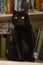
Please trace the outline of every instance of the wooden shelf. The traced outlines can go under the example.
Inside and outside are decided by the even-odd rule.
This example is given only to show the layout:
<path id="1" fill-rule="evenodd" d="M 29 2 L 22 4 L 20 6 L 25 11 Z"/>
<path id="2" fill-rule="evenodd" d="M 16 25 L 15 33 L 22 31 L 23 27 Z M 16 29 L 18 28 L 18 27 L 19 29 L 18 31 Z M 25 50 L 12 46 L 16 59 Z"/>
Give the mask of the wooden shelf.
<path id="1" fill-rule="evenodd" d="M 0 17 L 8 17 L 12 16 L 12 14 L 1 14 Z"/>
<path id="2" fill-rule="evenodd" d="M 32 13 L 28 13 L 30 20 L 31 21 L 43 21 L 43 12 L 36 12 Z"/>
<path id="3" fill-rule="evenodd" d="M 11 16 L 12 18 L 13 14 L 1 14 L 0 17 L 0 22 L 3 21 L 11 20 Z"/>
<path id="4" fill-rule="evenodd" d="M 43 12 L 36 12 L 32 13 L 27 13 L 32 16 L 35 15 L 42 15 L 43 13 Z"/>
<path id="5" fill-rule="evenodd" d="M 43 20 L 43 12 L 35 12 L 33 13 L 28 13 L 28 14 L 30 18 L 30 20 L 35 21 L 33 20 L 37 21 L 40 20 L 38 21 Z M 1 14 L 0 17 L 0 22 L 3 21 L 11 20 L 11 19 L 13 15 L 14 14 Z"/>

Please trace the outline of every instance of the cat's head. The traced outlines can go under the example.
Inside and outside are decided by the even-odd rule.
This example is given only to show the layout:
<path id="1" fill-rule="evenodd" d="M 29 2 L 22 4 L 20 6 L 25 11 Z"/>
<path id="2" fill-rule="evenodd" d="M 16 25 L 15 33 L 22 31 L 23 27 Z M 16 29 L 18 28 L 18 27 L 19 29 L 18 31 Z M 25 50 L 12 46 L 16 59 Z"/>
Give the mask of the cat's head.
<path id="1" fill-rule="evenodd" d="M 26 15 L 25 11 L 15 11 L 13 12 L 12 23 L 15 25 L 25 25 L 26 23 L 27 16 Z"/>

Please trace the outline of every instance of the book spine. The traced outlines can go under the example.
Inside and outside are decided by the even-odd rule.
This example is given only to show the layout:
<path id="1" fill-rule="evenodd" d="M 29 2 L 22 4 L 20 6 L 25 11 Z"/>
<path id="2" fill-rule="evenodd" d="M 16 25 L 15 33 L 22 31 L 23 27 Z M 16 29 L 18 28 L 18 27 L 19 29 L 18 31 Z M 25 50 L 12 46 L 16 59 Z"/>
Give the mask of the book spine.
<path id="1" fill-rule="evenodd" d="M 0 13 L 4 13 L 3 1 L 4 0 L 1 0 L 0 3 Z"/>
<path id="2" fill-rule="evenodd" d="M 12 11 L 13 7 L 13 0 L 7 0 L 7 14 L 12 14 L 13 10 Z"/>
<path id="3" fill-rule="evenodd" d="M 36 0 L 36 9 L 39 10 L 41 9 L 41 4 L 40 0 Z"/>
<path id="4" fill-rule="evenodd" d="M 7 4 L 7 0 L 4 0 L 4 12 L 6 15 L 6 10 Z"/>
<path id="5" fill-rule="evenodd" d="M 31 0 L 32 6 L 34 10 L 34 1 L 36 0 Z"/>
<path id="6" fill-rule="evenodd" d="M 39 54 L 39 59 L 43 61 L 43 37 L 42 39 L 41 46 Z"/>
<path id="7" fill-rule="evenodd" d="M 14 4 L 15 2 L 15 9 L 17 12 L 19 4 L 18 2 L 20 1 L 16 0 L 15 0 Z"/>
<path id="8" fill-rule="evenodd" d="M 34 2 L 34 9 L 36 9 L 36 0 Z"/>
<path id="9" fill-rule="evenodd" d="M 41 31 L 40 34 L 40 36 L 37 49 L 37 60 L 39 60 L 39 57 L 41 48 L 43 36 L 43 31 Z"/>
<path id="10" fill-rule="evenodd" d="M 35 53 L 37 51 L 38 41 L 39 43 L 40 32 L 41 32 L 40 27 L 39 29 L 36 33 L 36 38 L 35 43 L 36 41 L 35 48 Z"/>
<path id="11" fill-rule="evenodd" d="M 7 35 L 7 39 L 6 50 L 6 56 L 8 54 L 8 50 L 10 42 L 10 35 Z"/>
<path id="12" fill-rule="evenodd" d="M 6 53 L 6 39 L 5 36 L 4 38 L 2 34 L 1 39 L 1 56 L 4 57 L 5 57 Z"/>
<path id="13" fill-rule="evenodd" d="M 43 11 L 43 0 L 41 0 L 41 11 Z"/>

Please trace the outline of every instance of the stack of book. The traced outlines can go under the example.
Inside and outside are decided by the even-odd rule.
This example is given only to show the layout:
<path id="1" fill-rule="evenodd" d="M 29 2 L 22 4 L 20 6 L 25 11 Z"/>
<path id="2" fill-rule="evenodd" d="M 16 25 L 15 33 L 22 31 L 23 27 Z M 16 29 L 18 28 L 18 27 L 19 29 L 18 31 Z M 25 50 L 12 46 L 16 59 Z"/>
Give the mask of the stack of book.
<path id="1" fill-rule="evenodd" d="M 43 10 L 43 0 L 0 0 L 0 14 L 12 14 L 13 13 L 13 9 L 17 10 L 21 10 L 25 8 L 27 4 L 27 6 L 29 11 L 31 12 L 32 11 L 33 12 L 37 10 L 38 11 Z M 26 5 L 25 6 L 25 4 L 26 4 Z"/>
<path id="2" fill-rule="evenodd" d="M 27 7 L 26 9 L 28 9 L 28 12 L 36 12 L 36 0 L 22 0 L 21 5 L 21 9 L 25 9 L 24 8 Z M 25 6 L 25 4 L 26 4 L 26 5 Z"/>
<path id="3" fill-rule="evenodd" d="M 1 51 L 0 49 L 1 53 L 1 57 L 4 57 L 6 54 L 6 40 L 5 35 L 1 35 Z"/>
<path id="4" fill-rule="evenodd" d="M 27 6 L 24 4 L 27 4 L 28 9 L 34 9 L 35 7 L 35 2 L 36 4 L 35 0 L 0 0 L 0 15 L 1 13 L 4 14 L 12 14 L 13 12 L 13 7 L 15 11 L 16 10 L 21 10 L 25 8 Z"/>
<path id="5" fill-rule="evenodd" d="M 13 10 L 13 5 L 14 1 L 13 3 L 14 0 L 0 0 L 0 14 L 7 14 L 5 13 L 10 14 L 12 14 Z"/>
<path id="6" fill-rule="evenodd" d="M 10 37 L 11 37 L 9 33 L 9 35 L 5 34 L 1 34 L 3 35 L 0 35 L 0 57 L 6 57 L 7 52 L 10 42 Z"/>
<path id="7" fill-rule="evenodd" d="M 37 60 L 39 60 L 43 61 L 43 26 L 41 26 L 40 36 L 39 39 L 37 49 Z"/>
<path id="8" fill-rule="evenodd" d="M 34 54 L 38 54 L 36 56 L 36 61 L 40 61 L 38 60 L 43 61 L 43 24 L 39 29 L 35 30 L 35 45 Z"/>
<path id="9" fill-rule="evenodd" d="M 0 22 L 0 55 L 1 57 L 5 57 L 7 53 L 8 48 L 10 41 L 11 37 L 11 33 L 10 32 L 12 31 L 13 27 L 13 24 L 8 22 Z M 10 25 L 10 29 L 9 27 Z M 10 30 L 11 28 L 11 31 Z"/>
<path id="10" fill-rule="evenodd" d="M 0 34 L 6 34 L 11 32 L 14 27 L 14 26 L 10 21 L 10 24 L 7 20 L 6 22 L 0 22 Z"/>
<path id="11" fill-rule="evenodd" d="M 7 33 L 8 31 L 9 24 L 8 26 L 9 23 L 7 22 L 0 22 L 0 34 L 3 33 Z"/>

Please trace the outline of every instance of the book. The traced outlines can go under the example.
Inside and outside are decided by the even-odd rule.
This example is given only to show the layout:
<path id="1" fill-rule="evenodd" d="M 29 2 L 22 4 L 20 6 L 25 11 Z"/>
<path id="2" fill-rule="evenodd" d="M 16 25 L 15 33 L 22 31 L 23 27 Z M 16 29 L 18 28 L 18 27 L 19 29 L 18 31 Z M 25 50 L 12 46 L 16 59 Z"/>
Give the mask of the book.
<path id="1" fill-rule="evenodd" d="M 40 29 L 40 28 L 36 30 L 35 37 L 35 52 L 37 52 L 37 48 L 39 40 L 41 30 Z"/>
<path id="2" fill-rule="evenodd" d="M 4 31 L 3 30 L 3 23 L 0 23 L 0 32 Z"/>
<path id="3" fill-rule="evenodd" d="M 29 9 L 33 9 L 32 2 L 33 4 L 32 0 L 29 0 Z"/>
<path id="4" fill-rule="evenodd" d="M 6 43 L 7 41 L 6 46 L 6 56 L 8 54 L 8 50 L 10 42 L 10 35 L 7 35 L 7 39 Z"/>
<path id="5" fill-rule="evenodd" d="M 34 4 L 35 0 L 31 0 L 33 10 L 35 8 Z"/>
<path id="6" fill-rule="evenodd" d="M 14 1 L 15 7 L 14 5 L 14 10 L 18 11 L 18 7 L 19 9 L 18 5 L 19 7 L 19 1 L 17 0 Z"/>
<path id="7" fill-rule="evenodd" d="M 43 1 L 41 4 L 41 11 L 43 11 Z"/>
<path id="8" fill-rule="evenodd" d="M 4 0 L 0 1 L 0 7 L 3 7 L 3 1 Z"/>
<path id="9" fill-rule="evenodd" d="M 36 10 L 41 10 L 41 2 L 40 1 L 42 0 L 36 0 Z"/>
<path id="10" fill-rule="evenodd" d="M 22 0 L 21 5 L 21 9 L 24 9 L 26 5 L 27 1 L 30 1 L 28 0 Z"/>
<path id="11" fill-rule="evenodd" d="M 43 0 L 41 0 L 41 11 L 43 11 Z"/>
<path id="12" fill-rule="evenodd" d="M 43 58 L 42 54 L 43 56 L 42 50 L 43 52 L 43 29 L 41 27 L 41 30 L 39 40 L 37 50 L 37 60 L 35 61 L 38 61 L 40 57 L 40 61 L 42 56 L 42 58 Z"/>
<path id="13" fill-rule="evenodd" d="M 3 0 L 4 12 L 6 15 L 7 4 L 7 0 Z"/>
<path id="14" fill-rule="evenodd" d="M 4 22 L 3 25 L 3 31 L 1 32 L 6 33 L 8 32 L 9 23 L 8 22 Z"/>
<path id="15" fill-rule="evenodd" d="M 2 34 L 1 39 L 1 56 L 4 57 L 5 57 L 6 53 L 6 39 Z"/>
<path id="16" fill-rule="evenodd" d="M 3 1 L 4 0 L 1 0 L 0 3 L 0 12 L 1 14 L 4 13 Z"/>
<path id="17" fill-rule="evenodd" d="M 39 60 L 43 61 L 43 39 L 42 37 L 41 47 L 39 55 Z"/>
<path id="18" fill-rule="evenodd" d="M 34 0 L 34 9 L 36 9 L 36 0 Z"/>
<path id="19" fill-rule="evenodd" d="M 13 2 L 14 4 L 13 0 L 7 0 L 7 14 L 12 14 L 13 10 Z"/>
<path id="20" fill-rule="evenodd" d="M 21 9 L 21 4 L 22 0 L 18 0 L 18 9 L 19 11 L 23 9 Z M 23 1 L 24 1 L 25 0 L 23 0 Z"/>

